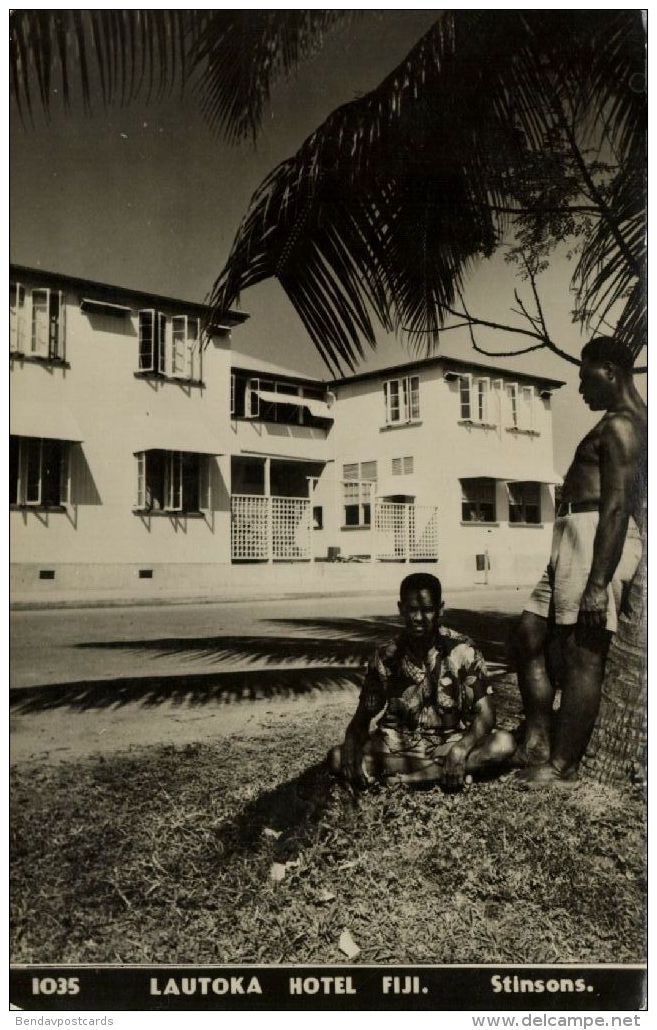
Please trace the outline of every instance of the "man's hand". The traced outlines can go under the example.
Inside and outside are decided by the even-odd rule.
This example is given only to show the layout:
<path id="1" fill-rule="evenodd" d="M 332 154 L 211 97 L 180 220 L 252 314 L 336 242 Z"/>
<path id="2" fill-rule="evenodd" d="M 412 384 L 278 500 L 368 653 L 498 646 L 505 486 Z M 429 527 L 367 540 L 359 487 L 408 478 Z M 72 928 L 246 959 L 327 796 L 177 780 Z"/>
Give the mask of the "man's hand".
<path id="1" fill-rule="evenodd" d="M 604 586 L 588 582 L 580 602 L 578 621 L 583 627 L 605 629 L 608 603 L 608 589 Z"/>
<path id="2" fill-rule="evenodd" d="M 467 747 L 460 741 L 456 741 L 450 749 L 445 758 L 445 763 L 441 783 L 444 789 L 449 790 L 458 790 L 463 786 L 466 772 L 466 762 L 469 751 Z"/>
<path id="3" fill-rule="evenodd" d="M 365 789 L 368 785 L 369 781 L 364 772 L 362 767 L 363 763 L 363 753 L 362 749 L 354 739 L 347 735 L 344 741 L 342 748 L 342 775 L 346 782 L 361 789 Z"/>

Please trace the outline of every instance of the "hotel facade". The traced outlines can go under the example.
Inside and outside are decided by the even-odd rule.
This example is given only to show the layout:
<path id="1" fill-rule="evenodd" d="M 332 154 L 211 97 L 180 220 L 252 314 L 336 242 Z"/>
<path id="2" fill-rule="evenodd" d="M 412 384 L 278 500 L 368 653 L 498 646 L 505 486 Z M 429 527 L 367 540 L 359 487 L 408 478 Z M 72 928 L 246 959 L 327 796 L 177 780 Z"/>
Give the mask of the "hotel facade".
<path id="1" fill-rule="evenodd" d="M 453 587 L 479 584 L 524 585 L 535 581 L 546 561 L 555 511 L 551 398 L 562 382 L 439 356 L 335 380 L 316 380 L 240 353 L 231 345 L 247 315 L 230 311 L 210 325 L 203 305 L 13 265 L 10 286 L 10 510 L 12 590 L 36 593 L 54 582 L 85 597 L 95 590 L 185 584 L 188 594 L 205 594 L 257 565 L 266 579 L 269 567 L 296 566 L 308 581 L 323 568 L 355 563 L 428 565 Z"/>

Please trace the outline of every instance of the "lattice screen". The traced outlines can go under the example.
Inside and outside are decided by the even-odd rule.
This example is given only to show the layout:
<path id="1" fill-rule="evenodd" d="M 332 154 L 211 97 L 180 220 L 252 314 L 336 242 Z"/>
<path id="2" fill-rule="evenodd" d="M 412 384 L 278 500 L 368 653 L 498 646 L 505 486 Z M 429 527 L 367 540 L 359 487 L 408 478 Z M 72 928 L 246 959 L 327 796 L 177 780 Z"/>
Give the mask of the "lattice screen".
<path id="1" fill-rule="evenodd" d="M 438 509 L 432 506 L 424 506 L 410 505 L 409 509 L 411 558 L 428 560 L 438 558 Z"/>
<path id="2" fill-rule="evenodd" d="M 287 560 L 308 560 L 311 556 L 311 505 L 309 499 L 300 498 L 272 497 L 272 534 L 273 558 Z"/>
<path id="3" fill-rule="evenodd" d="M 377 502 L 375 508 L 376 558 L 386 560 L 404 560 L 408 559 L 435 560 L 438 556 L 438 509 L 432 506 L 384 502 Z"/>
<path id="4" fill-rule="evenodd" d="M 269 498 L 250 495 L 233 495 L 231 499 L 231 554 L 233 559 L 242 560 L 269 559 Z"/>

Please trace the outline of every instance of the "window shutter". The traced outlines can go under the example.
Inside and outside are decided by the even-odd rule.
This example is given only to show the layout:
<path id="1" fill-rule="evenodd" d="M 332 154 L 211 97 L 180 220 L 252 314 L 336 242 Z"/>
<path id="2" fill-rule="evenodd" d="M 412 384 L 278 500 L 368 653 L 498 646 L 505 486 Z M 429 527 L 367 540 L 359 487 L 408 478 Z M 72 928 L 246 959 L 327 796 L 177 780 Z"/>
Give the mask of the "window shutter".
<path id="1" fill-rule="evenodd" d="M 65 505 L 70 504 L 71 490 L 71 472 L 72 444 L 66 441 L 62 441 L 60 448 L 60 477 L 59 492 L 60 504 Z"/>
<path id="2" fill-rule="evenodd" d="M 202 344 L 200 328 L 200 318 L 187 317 L 187 375 L 190 380 L 199 381 L 202 379 Z"/>
<path id="3" fill-rule="evenodd" d="M 42 477 L 41 473 L 42 459 L 42 439 L 29 437 L 23 439 L 24 463 L 24 495 L 23 500 L 25 504 L 37 505 L 41 504 L 42 490 Z"/>
<path id="4" fill-rule="evenodd" d="M 408 456 L 403 458 L 403 474 L 408 475 L 412 474 L 414 470 L 414 460 L 413 456 Z"/>
<path id="5" fill-rule="evenodd" d="M 235 416 L 236 389 L 236 377 L 235 373 L 231 373 L 230 382 L 230 412 L 231 416 Z"/>
<path id="6" fill-rule="evenodd" d="M 256 378 L 247 380 L 245 411 L 247 417 L 258 417 L 260 412 L 260 399 L 257 392 L 260 385 L 260 380 Z"/>
<path id="7" fill-rule="evenodd" d="M 167 323 L 166 316 L 162 313 L 158 311 L 156 322 L 156 340 L 157 344 L 156 351 L 156 370 L 167 375 L 170 362 L 167 361 Z"/>
<path id="8" fill-rule="evenodd" d="M 519 416 L 520 420 L 519 424 L 521 428 L 530 430 L 533 429 L 533 407 L 534 391 L 532 386 L 523 386 L 521 392 L 521 400 Z"/>
<path id="9" fill-rule="evenodd" d="M 142 510 L 146 507 L 145 476 L 146 470 L 145 466 L 146 462 L 146 456 L 144 452 L 139 452 L 136 454 L 137 470 L 137 481 L 136 504 L 136 508 Z"/>
<path id="10" fill-rule="evenodd" d="M 389 392 L 389 384 L 386 380 L 383 385 L 384 395 L 385 422 L 386 423 L 390 423 L 390 415 Z"/>
<path id="11" fill-rule="evenodd" d="M 155 366 L 154 356 L 155 354 L 155 312 L 151 309 L 139 310 L 139 371 L 155 371 Z"/>
<path id="12" fill-rule="evenodd" d="M 31 349 L 32 354 L 43 357 L 48 357 L 49 351 L 49 323 L 50 289 L 34 289 L 32 293 L 32 316 Z"/>
<path id="13" fill-rule="evenodd" d="M 359 467 L 358 463 L 349 463 L 343 465 L 343 481 L 357 481 L 359 477 Z"/>
<path id="14" fill-rule="evenodd" d="M 24 284 L 18 283 L 13 283 L 10 288 L 10 352 L 22 353 L 24 345 L 25 290 Z"/>
<path id="15" fill-rule="evenodd" d="M 173 316 L 171 320 L 171 374 L 176 377 L 182 377 L 187 375 L 187 316 L 178 316 Z"/>
<path id="16" fill-rule="evenodd" d="M 66 354 L 66 297 L 64 291 L 59 291 L 59 321 L 58 344 L 58 349 L 57 356 L 64 361 Z"/>
<path id="17" fill-rule="evenodd" d="M 409 410 L 409 418 L 412 420 L 416 420 L 420 418 L 419 389 L 419 376 L 416 375 L 409 378 L 409 401 L 410 405 Z"/>
<path id="18" fill-rule="evenodd" d="M 391 462 L 391 469 L 392 475 L 396 476 L 402 474 L 402 458 L 393 458 Z"/>
<path id="19" fill-rule="evenodd" d="M 469 420 L 472 418 L 471 395 L 471 378 L 469 374 L 460 375 L 460 380 L 459 384 L 460 390 L 460 398 L 461 420 Z"/>
<path id="20" fill-rule="evenodd" d="M 510 405 L 510 424 L 512 428 L 518 428 L 518 388 L 516 383 L 510 383 L 506 385 L 506 390 Z"/>
<path id="21" fill-rule="evenodd" d="M 174 451 L 167 454 L 167 509 L 174 511 L 178 511 L 182 510 L 182 453 L 178 451 Z"/>
<path id="22" fill-rule="evenodd" d="M 205 512 L 211 512 L 211 462 L 215 459 L 210 455 L 199 455 L 199 510 Z"/>
<path id="23" fill-rule="evenodd" d="M 361 479 L 368 481 L 377 481 L 377 461 L 367 461 L 361 463 L 360 469 Z"/>

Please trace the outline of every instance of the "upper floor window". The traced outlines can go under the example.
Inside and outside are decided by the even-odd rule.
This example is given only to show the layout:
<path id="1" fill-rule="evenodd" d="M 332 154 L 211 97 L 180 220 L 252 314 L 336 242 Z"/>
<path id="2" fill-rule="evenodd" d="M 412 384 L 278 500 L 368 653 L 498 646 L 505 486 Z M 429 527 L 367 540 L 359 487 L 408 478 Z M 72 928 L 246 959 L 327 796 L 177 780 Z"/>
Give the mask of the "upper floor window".
<path id="1" fill-rule="evenodd" d="M 393 476 L 402 475 L 408 475 L 413 473 L 414 469 L 414 460 L 413 456 L 391 458 L 391 472 Z"/>
<path id="2" fill-rule="evenodd" d="M 516 383 L 507 383 L 506 388 L 508 403 L 508 428 L 520 431 L 530 432 L 534 430 L 534 388 L 530 386 L 520 386 Z"/>
<path id="3" fill-rule="evenodd" d="M 316 426 L 326 429 L 327 420 L 332 420 L 333 416 L 329 409 L 326 390 L 321 387 L 303 386 L 292 383 L 251 377 L 247 373 L 235 372 L 231 376 L 231 415 L 236 418 L 245 418 L 296 425 Z"/>
<path id="4" fill-rule="evenodd" d="M 491 424 L 492 420 L 489 409 L 490 381 L 487 377 L 474 377 L 468 374 L 459 375 L 460 401 L 460 414 L 461 420 L 486 424 Z"/>
<path id="5" fill-rule="evenodd" d="M 481 522 L 494 523 L 496 518 L 495 480 L 488 478 L 469 478 L 461 480 L 462 494 L 462 522 Z"/>
<path id="6" fill-rule="evenodd" d="M 10 287 L 10 353 L 18 354 L 47 360 L 64 360 L 65 352 L 65 297 L 63 292 L 47 288 L 35 288 L 28 291 L 22 283 L 12 283 Z"/>
<path id="7" fill-rule="evenodd" d="M 513 482 L 507 484 L 509 503 L 509 523 L 539 524 L 541 520 L 540 483 L 535 482 Z"/>
<path id="8" fill-rule="evenodd" d="M 419 388 L 419 375 L 414 375 L 401 378 L 384 381 L 385 420 L 388 425 L 402 424 L 417 421 L 420 417 Z"/>
<path id="9" fill-rule="evenodd" d="M 69 445 L 67 441 L 45 438 L 10 436 L 10 479 L 9 484 L 10 504 L 27 507 L 50 508 L 59 508 L 68 503 L 70 488 L 69 461 Z"/>
<path id="10" fill-rule="evenodd" d="M 136 509 L 146 512 L 163 512 L 187 514 L 197 513 L 209 507 L 208 456 L 197 453 L 154 449 L 137 453 L 137 488 Z"/>
<path id="11" fill-rule="evenodd" d="M 139 371 L 155 373 L 164 376 L 188 381 L 199 382 L 202 376 L 201 362 L 202 348 L 201 343 L 200 322 L 198 318 L 185 315 L 177 315 L 168 320 L 164 314 L 153 309 L 144 309 L 139 312 Z"/>

